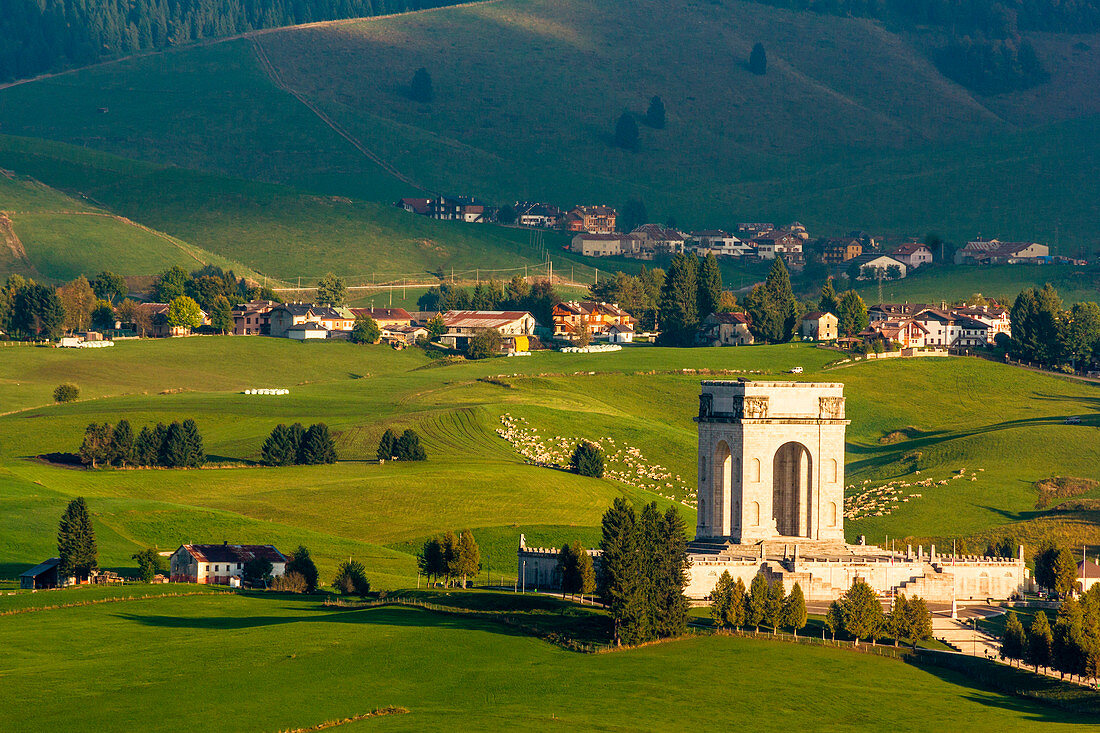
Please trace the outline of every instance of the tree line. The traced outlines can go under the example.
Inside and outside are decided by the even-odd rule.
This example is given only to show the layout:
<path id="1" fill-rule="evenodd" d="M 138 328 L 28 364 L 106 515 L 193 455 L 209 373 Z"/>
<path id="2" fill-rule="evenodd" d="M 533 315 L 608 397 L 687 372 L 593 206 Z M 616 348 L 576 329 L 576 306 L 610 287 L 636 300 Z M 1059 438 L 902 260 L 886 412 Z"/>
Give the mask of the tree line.
<path id="1" fill-rule="evenodd" d="M 747 590 L 741 577 L 734 580 L 728 571 L 724 571 L 711 594 L 711 616 L 716 627 L 724 629 L 769 626 L 775 635 L 779 627 L 790 628 L 795 635 L 807 624 L 807 614 L 804 595 L 799 584 L 795 583 L 789 595 L 785 594 L 782 579 L 770 583 L 764 573 L 758 573 L 751 582 L 751 587 Z"/>
<path id="2" fill-rule="evenodd" d="M 417 300 L 418 308 L 422 311 L 477 310 L 516 310 L 530 312 L 540 324 L 553 323 L 552 314 L 553 307 L 562 301 L 548 280 L 540 279 L 529 284 L 525 278 L 516 275 L 506 283 L 493 279 L 478 283 L 471 289 L 447 283 L 431 287 Z"/>
<path id="3" fill-rule="evenodd" d="M 682 517 L 674 506 L 662 513 L 655 502 L 645 505 L 639 514 L 626 499 L 617 498 L 602 518 L 600 571 L 598 577 L 598 594 L 612 616 L 614 643 L 637 644 L 655 639 L 672 637 L 685 633 L 688 603 L 683 593 L 687 580 L 688 566 L 686 526 Z"/>
<path id="4" fill-rule="evenodd" d="M 123 419 L 113 426 L 107 423 L 91 423 L 86 427 L 83 440 L 78 452 L 81 461 L 94 469 L 101 464 L 119 467 L 165 467 L 170 468 L 201 467 L 205 461 L 205 455 L 202 437 L 194 420 L 189 418 L 181 422 L 176 420 L 169 424 L 159 423 L 152 427 L 144 426 L 136 437 L 128 420 Z"/>
<path id="5" fill-rule="evenodd" d="M 425 575 L 429 582 L 442 582 L 448 587 L 460 581 L 462 589 L 467 587 L 467 578 L 477 575 L 481 570 L 480 549 L 471 531 L 465 529 L 457 535 L 451 530 L 443 535 L 426 540 L 417 556 L 419 572 Z"/>
<path id="6" fill-rule="evenodd" d="M 323 423 L 312 424 L 308 429 L 300 423 L 290 425 L 280 424 L 274 427 L 261 448 L 261 462 L 268 466 L 313 465 L 331 464 L 336 462 L 335 444 L 327 425 Z"/>
<path id="7" fill-rule="evenodd" d="M 1027 288 L 1016 297 L 1010 312 L 1011 337 L 998 334 L 996 343 L 1017 360 L 1033 362 L 1050 367 L 1065 367 L 1069 372 L 1079 366 L 1100 363 L 1100 306 L 1095 302 L 1079 302 L 1066 310 L 1056 289 L 1048 284 L 1041 288 Z"/>
<path id="8" fill-rule="evenodd" d="M 1069 675 L 1092 680 L 1100 678 L 1100 584 L 1094 584 L 1079 600 L 1071 595 L 1063 600 L 1052 628 L 1045 612 L 1041 609 L 1035 613 L 1027 630 L 1013 610 L 1008 612 L 1000 650 L 1001 657 L 1012 662 L 1030 664 L 1037 672 L 1041 667 L 1052 669 L 1062 676 Z"/>
<path id="9" fill-rule="evenodd" d="M 52 0 L 43 3 L 32 0 L 9 0 L 0 16 L 0 35 L 5 41 L 0 47 L 0 82 L 150 50 L 182 45 L 202 39 L 224 37 L 259 29 L 336 19 L 372 16 L 449 5 L 448 0 L 220 0 L 213 2 L 197 0 L 129 0 L 124 3 L 107 0 Z"/>

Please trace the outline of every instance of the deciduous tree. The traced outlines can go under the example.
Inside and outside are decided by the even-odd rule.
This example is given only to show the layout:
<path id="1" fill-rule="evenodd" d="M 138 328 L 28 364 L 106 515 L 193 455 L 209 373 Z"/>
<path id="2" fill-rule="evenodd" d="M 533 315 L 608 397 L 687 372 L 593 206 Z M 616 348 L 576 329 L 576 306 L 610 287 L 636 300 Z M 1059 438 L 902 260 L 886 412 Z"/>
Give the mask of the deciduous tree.
<path id="1" fill-rule="evenodd" d="M 196 301 L 185 295 L 181 295 L 172 300 L 169 304 L 166 316 L 168 325 L 174 328 L 196 329 L 202 324 L 202 315 L 200 307 Z"/>
<path id="2" fill-rule="evenodd" d="M 97 298 L 108 301 L 113 304 L 116 300 L 120 300 L 128 293 L 128 289 L 125 279 L 120 275 L 106 270 L 101 272 L 89 283 Z"/>
<path id="3" fill-rule="evenodd" d="M 373 344 L 378 343 L 381 338 L 381 329 L 376 321 L 371 316 L 361 316 L 356 318 L 352 331 L 349 338 L 353 343 L 362 344 Z"/>
<path id="4" fill-rule="evenodd" d="M 793 587 L 791 593 L 786 597 L 784 604 L 782 625 L 791 629 L 795 636 L 799 635 L 798 631 L 806 626 L 807 620 L 807 612 L 805 600 L 800 584 L 796 582 Z"/>
<path id="5" fill-rule="evenodd" d="M 346 284 L 343 278 L 337 276 L 330 272 L 321 278 L 317 285 L 316 293 L 317 303 L 332 306 L 341 306 L 346 303 L 348 295 Z"/>

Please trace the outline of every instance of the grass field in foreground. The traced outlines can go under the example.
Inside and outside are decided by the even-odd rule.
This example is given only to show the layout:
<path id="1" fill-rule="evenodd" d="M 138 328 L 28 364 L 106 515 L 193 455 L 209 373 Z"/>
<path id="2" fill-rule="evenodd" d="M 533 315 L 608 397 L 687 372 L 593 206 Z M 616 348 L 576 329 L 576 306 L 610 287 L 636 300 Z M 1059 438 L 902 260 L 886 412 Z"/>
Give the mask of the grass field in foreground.
<path id="1" fill-rule="evenodd" d="M 617 653 L 586 655 L 565 651 L 490 622 L 402 608 L 339 610 L 320 607 L 315 601 L 230 595 L 154 599 L 0 617 L 0 644 L 6 651 L 0 664 L 8 704 L 3 726 L 18 729 L 102 730 L 107 729 L 196 730 L 216 722 L 219 730 L 285 730 L 358 715 L 386 706 L 404 706 L 409 713 L 348 724 L 348 730 L 502 729 L 679 730 L 712 725 L 718 713 L 726 725 L 767 731 L 868 729 L 1001 731 L 1086 723 L 1071 715 L 973 687 L 963 676 L 944 671 L 929 672 L 892 660 L 838 650 L 715 637 L 705 637 Z M 212 672 L 234 684 L 207 684 Z M 737 684 L 723 682 L 734 669 Z"/>

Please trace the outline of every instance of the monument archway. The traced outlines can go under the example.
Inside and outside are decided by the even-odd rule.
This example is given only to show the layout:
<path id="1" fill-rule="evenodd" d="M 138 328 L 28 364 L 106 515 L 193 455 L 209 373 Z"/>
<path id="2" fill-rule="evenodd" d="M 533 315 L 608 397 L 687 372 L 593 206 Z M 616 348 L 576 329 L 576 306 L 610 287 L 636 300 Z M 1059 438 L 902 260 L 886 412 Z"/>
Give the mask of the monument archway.
<path id="1" fill-rule="evenodd" d="M 811 537 L 812 481 L 812 461 L 810 451 L 800 442 L 792 441 L 784 444 L 776 451 L 773 461 L 773 479 L 772 506 L 777 532 L 783 536 Z"/>

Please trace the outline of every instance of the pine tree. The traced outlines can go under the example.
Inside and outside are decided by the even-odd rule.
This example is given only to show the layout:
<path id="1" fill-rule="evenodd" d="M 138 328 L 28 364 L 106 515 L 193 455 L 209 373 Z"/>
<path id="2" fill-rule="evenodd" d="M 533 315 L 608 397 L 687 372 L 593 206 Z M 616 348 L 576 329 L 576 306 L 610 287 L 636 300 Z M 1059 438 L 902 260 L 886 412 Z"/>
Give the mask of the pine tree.
<path id="1" fill-rule="evenodd" d="M 800 315 L 798 301 L 793 292 L 788 271 L 781 257 L 777 256 L 771 267 L 765 280 L 765 286 L 769 291 L 773 303 L 779 317 L 782 321 L 782 332 L 780 337 L 777 341 L 789 341 L 795 334 L 799 324 Z"/>
<path id="2" fill-rule="evenodd" d="M 782 625 L 791 628 L 796 637 L 799 631 L 807 625 L 807 612 L 805 599 L 799 583 L 795 582 L 791 592 L 784 601 L 783 618 Z"/>
<path id="3" fill-rule="evenodd" d="M 306 464 L 304 451 L 306 430 L 301 423 L 296 422 L 287 427 L 287 434 L 290 444 L 293 448 L 293 459 L 291 463 L 302 465 Z"/>
<path id="4" fill-rule="evenodd" d="M 628 111 L 624 111 L 618 119 L 615 126 L 614 139 L 615 146 L 630 151 L 635 151 L 638 149 L 639 137 L 639 132 L 638 127 L 633 115 Z"/>
<path id="5" fill-rule="evenodd" d="M 386 429 L 380 439 L 377 451 L 377 457 L 379 461 L 391 460 L 395 455 L 396 449 L 397 437 L 392 429 Z"/>
<path id="6" fill-rule="evenodd" d="M 618 646 L 622 644 L 624 628 L 634 621 L 626 615 L 636 605 L 634 601 L 638 590 L 640 568 L 637 547 L 636 525 L 637 519 L 633 507 L 626 499 L 620 497 L 615 499 L 612 505 L 603 516 L 601 526 L 602 535 L 600 545 L 602 551 L 598 587 L 601 600 L 612 616 L 614 641 Z"/>
<path id="7" fill-rule="evenodd" d="M 202 437 L 198 430 L 197 425 L 193 419 L 188 418 L 180 425 L 185 438 L 187 446 L 187 460 L 185 464 L 188 467 L 201 467 L 205 462 L 205 454 Z"/>
<path id="8" fill-rule="evenodd" d="M 1006 616 L 1006 623 L 1001 645 L 1000 654 L 1001 658 L 1010 662 L 1021 660 L 1025 656 L 1026 632 L 1014 611 L 1009 610 Z"/>
<path id="9" fill-rule="evenodd" d="M 1063 677 L 1067 674 L 1081 674 L 1084 668 L 1085 658 L 1084 648 L 1083 611 L 1075 598 L 1068 596 L 1061 603 L 1052 632 L 1052 667 L 1060 672 Z"/>
<path id="10" fill-rule="evenodd" d="M 768 581 L 762 573 L 758 573 L 751 582 L 745 605 L 745 619 L 746 625 L 752 625 L 757 632 L 765 617 L 767 600 L 769 589 Z"/>
<path id="11" fill-rule="evenodd" d="M 159 464 L 166 467 L 175 468 L 188 466 L 192 455 L 192 447 L 182 426 L 177 420 L 167 426 L 159 457 Z"/>
<path id="12" fill-rule="evenodd" d="M 123 419 L 117 423 L 111 435 L 110 450 L 110 459 L 113 465 L 120 466 L 129 466 L 134 464 L 134 438 L 131 426 L 128 420 Z"/>
<path id="13" fill-rule="evenodd" d="M 711 251 L 702 262 L 698 278 L 697 315 L 700 321 L 712 314 L 718 312 L 721 301 L 723 290 L 722 276 L 715 255 Z"/>
<path id="14" fill-rule="evenodd" d="M 778 627 L 783 622 L 783 610 L 785 595 L 781 578 L 769 584 L 765 602 L 763 623 L 767 626 L 771 626 L 773 630 L 773 635 L 777 634 Z"/>
<path id="15" fill-rule="evenodd" d="M 698 303 L 698 259 L 694 255 L 676 254 L 672 258 L 661 292 L 659 307 L 660 321 L 660 333 L 658 340 L 662 345 L 687 346 L 692 343 L 699 324 Z"/>
<path id="16" fill-rule="evenodd" d="M 731 592 L 731 625 L 736 628 L 743 628 L 746 624 L 746 617 L 745 612 L 747 593 L 745 585 L 742 579 L 739 576 L 733 584 Z"/>
<path id="17" fill-rule="evenodd" d="M 898 594 L 894 600 L 893 607 L 886 617 L 885 624 L 886 633 L 894 639 L 894 646 L 898 646 L 899 641 L 909 638 L 910 626 L 909 603 L 904 594 Z"/>
<path id="18" fill-rule="evenodd" d="M 666 124 L 666 113 L 664 104 L 660 96 L 655 95 L 651 99 L 645 116 L 646 124 L 650 127 L 656 129 L 663 129 Z"/>
<path id="19" fill-rule="evenodd" d="M 579 475 L 599 478 L 604 475 L 604 458 L 603 453 L 599 446 L 587 440 L 583 440 L 577 444 L 571 458 L 570 466 L 573 471 Z"/>
<path id="20" fill-rule="evenodd" d="M 411 79 L 409 87 L 409 96 L 414 101 L 422 103 L 429 103 L 433 100 L 434 94 L 431 77 L 428 71 L 424 67 L 420 67 L 414 73 Z"/>
<path id="21" fill-rule="evenodd" d="M 711 615 L 716 628 L 728 628 L 733 626 L 733 615 L 732 611 L 734 582 L 728 570 L 725 570 L 719 578 L 711 594 Z"/>
<path id="22" fill-rule="evenodd" d="M 57 571 L 60 577 L 74 576 L 80 579 L 88 576 L 90 572 L 98 567 L 96 538 L 86 503 L 82 496 L 70 501 L 60 520 L 58 534 L 58 549 L 60 561 Z"/>
<path id="23" fill-rule="evenodd" d="M 153 466 L 157 464 L 159 452 L 159 443 L 156 438 L 153 430 L 144 425 L 139 433 L 134 445 L 134 463 L 139 466 Z"/>
<path id="24" fill-rule="evenodd" d="M 445 563 L 442 541 L 438 537 L 426 540 L 418 556 L 418 570 L 427 577 L 430 583 L 433 577 L 437 579 L 445 576 Z"/>
<path id="25" fill-rule="evenodd" d="M 578 559 L 578 573 L 580 580 L 580 591 L 582 604 L 585 596 L 595 593 L 597 589 L 597 581 L 592 556 L 587 552 L 585 548 L 577 543 L 574 547 L 574 552 Z"/>
<path id="26" fill-rule="evenodd" d="M 399 460 L 406 461 L 420 461 L 427 460 L 426 452 L 420 443 L 419 435 L 414 431 L 410 429 L 406 429 L 398 439 L 395 446 L 395 455 Z"/>
<path id="27" fill-rule="evenodd" d="M 218 295 L 214 299 L 211 305 L 210 316 L 211 326 L 217 331 L 222 334 L 231 333 L 234 328 L 234 322 L 231 302 L 223 295 Z"/>
<path id="28" fill-rule="evenodd" d="M 832 279 L 830 276 L 826 281 L 821 290 L 821 295 L 818 306 L 818 311 L 831 313 L 835 316 L 838 315 L 840 308 L 840 300 L 833 286 Z"/>
<path id="29" fill-rule="evenodd" d="M 1034 666 L 1037 673 L 1039 667 L 1047 667 L 1051 666 L 1053 654 L 1053 635 L 1045 612 L 1041 610 L 1036 613 L 1028 630 L 1027 637 L 1027 646 L 1025 658 L 1028 663 Z"/>
<path id="30" fill-rule="evenodd" d="M 332 464 L 336 462 L 336 456 L 334 442 L 329 433 L 327 425 L 323 423 L 312 424 L 306 431 L 302 443 L 303 464 L 310 465 Z"/>
<path id="31" fill-rule="evenodd" d="M 578 566 L 576 557 L 570 544 L 564 544 L 558 554 L 558 560 L 555 572 L 559 579 L 562 592 L 562 598 L 564 599 L 567 593 L 575 593 L 574 587 L 577 583 L 576 579 Z"/>
<path id="32" fill-rule="evenodd" d="M 297 458 L 297 451 L 292 442 L 288 428 L 283 424 L 278 424 L 271 432 L 267 439 L 263 443 L 261 451 L 261 461 L 265 464 L 271 466 L 284 466 L 294 464 Z"/>
<path id="33" fill-rule="evenodd" d="M 687 531 L 684 519 L 675 506 L 669 506 L 660 518 L 656 543 L 648 549 L 658 561 L 656 580 L 653 596 L 655 624 L 653 630 L 657 637 L 673 637 L 683 634 L 686 628 L 689 603 L 683 592 L 687 584 L 690 563 L 687 553 Z M 656 510 L 658 505 L 654 502 L 650 504 Z"/>
<path id="34" fill-rule="evenodd" d="M 748 66 L 750 71 L 754 74 L 759 75 L 765 75 L 767 71 L 767 58 L 765 50 L 762 44 L 758 42 L 754 46 L 750 54 Z"/>
<path id="35" fill-rule="evenodd" d="M 853 290 L 848 290 L 842 295 L 838 315 L 838 330 L 848 336 L 852 336 L 867 328 L 869 322 L 867 309 L 861 297 Z"/>

